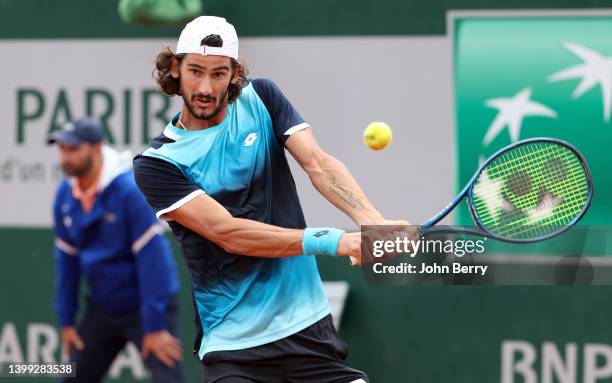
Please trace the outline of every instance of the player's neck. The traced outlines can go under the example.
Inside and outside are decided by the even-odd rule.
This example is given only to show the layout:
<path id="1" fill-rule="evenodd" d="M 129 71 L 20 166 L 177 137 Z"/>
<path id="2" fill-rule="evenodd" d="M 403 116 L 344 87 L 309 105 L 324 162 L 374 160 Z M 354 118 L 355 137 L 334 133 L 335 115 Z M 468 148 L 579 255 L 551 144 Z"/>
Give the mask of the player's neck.
<path id="1" fill-rule="evenodd" d="M 179 128 L 191 131 L 200 130 L 206 129 L 217 125 L 221 123 L 225 118 L 227 111 L 227 105 L 225 105 L 217 114 L 209 119 L 199 119 L 192 115 L 187 107 L 184 105 L 176 125 Z"/>

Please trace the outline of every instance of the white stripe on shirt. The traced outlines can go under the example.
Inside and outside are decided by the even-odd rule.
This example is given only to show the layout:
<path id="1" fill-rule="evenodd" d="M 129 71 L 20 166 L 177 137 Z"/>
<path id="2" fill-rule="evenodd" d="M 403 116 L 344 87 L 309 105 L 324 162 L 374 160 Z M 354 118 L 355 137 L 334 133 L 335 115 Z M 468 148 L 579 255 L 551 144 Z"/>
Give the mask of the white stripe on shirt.
<path id="1" fill-rule="evenodd" d="M 163 135 L 173 140 L 177 141 L 182 138 L 182 136 L 171 131 L 168 127 L 166 127 L 163 132 Z"/>
<path id="2" fill-rule="evenodd" d="M 203 190 L 199 189 L 189 194 L 173 204 L 169 207 L 161 210 L 156 213 L 157 218 L 168 220 L 162 216 L 167 213 L 175 210 L 181 207 L 192 200 L 198 196 L 202 194 L 207 194 Z"/>
<path id="3" fill-rule="evenodd" d="M 155 223 L 144 232 L 133 244 L 131 248 L 133 254 L 138 253 L 143 248 L 158 234 L 163 234 L 163 229 L 160 224 Z"/>
<path id="4" fill-rule="evenodd" d="M 77 248 L 67 243 L 57 236 L 55 239 L 55 246 L 60 250 L 70 255 L 75 256 L 79 253 Z"/>
<path id="5" fill-rule="evenodd" d="M 299 124 L 292 127 L 285 131 L 284 135 L 289 136 L 290 136 L 296 132 L 307 128 L 310 128 L 310 125 L 304 122 L 304 123 Z"/>

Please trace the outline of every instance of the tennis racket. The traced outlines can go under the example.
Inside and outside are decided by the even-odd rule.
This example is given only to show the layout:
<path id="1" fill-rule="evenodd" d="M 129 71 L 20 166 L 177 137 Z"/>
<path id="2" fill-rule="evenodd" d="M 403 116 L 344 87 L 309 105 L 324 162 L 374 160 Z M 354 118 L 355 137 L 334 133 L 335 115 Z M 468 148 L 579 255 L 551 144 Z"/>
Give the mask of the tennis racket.
<path id="1" fill-rule="evenodd" d="M 476 235 L 510 243 L 526 243 L 544 240 L 561 234 L 579 221 L 587 211 L 593 196 L 593 188 L 591 175 L 585 160 L 579 151 L 565 141 L 548 138 L 533 138 L 520 141 L 501 149 L 484 162 L 460 193 L 445 209 L 420 226 L 421 235 L 425 236 L 437 233 L 454 233 Z M 434 226 L 452 211 L 464 197 L 467 201 L 468 207 L 477 229 L 449 226 Z"/>

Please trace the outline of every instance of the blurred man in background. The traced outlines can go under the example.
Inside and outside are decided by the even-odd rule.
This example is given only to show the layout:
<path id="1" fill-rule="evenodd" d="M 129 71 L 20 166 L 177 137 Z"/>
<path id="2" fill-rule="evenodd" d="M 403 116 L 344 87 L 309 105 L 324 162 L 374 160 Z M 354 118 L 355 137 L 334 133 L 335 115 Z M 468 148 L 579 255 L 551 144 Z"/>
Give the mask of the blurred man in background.
<path id="1" fill-rule="evenodd" d="M 55 248 L 57 266 L 55 307 L 59 316 L 64 350 L 76 364 L 76 377 L 67 381 L 94 383 L 101 381 L 112 362 L 129 340 L 138 346 L 155 382 L 184 382 L 180 361 L 182 357 L 181 344 L 178 338 L 179 320 L 178 292 L 179 284 L 174 262 L 168 245 L 162 235 L 163 231 L 134 182 L 129 153 L 122 154 L 102 145 L 103 131 L 98 123 L 87 117 L 64 123 L 62 129 L 54 132 L 47 142 L 58 144 L 62 168 L 68 177 L 62 181 L 57 191 L 54 207 Z M 85 313 L 77 329 L 75 323 L 79 299 L 79 287 L 81 276 L 87 281 L 89 289 Z"/>

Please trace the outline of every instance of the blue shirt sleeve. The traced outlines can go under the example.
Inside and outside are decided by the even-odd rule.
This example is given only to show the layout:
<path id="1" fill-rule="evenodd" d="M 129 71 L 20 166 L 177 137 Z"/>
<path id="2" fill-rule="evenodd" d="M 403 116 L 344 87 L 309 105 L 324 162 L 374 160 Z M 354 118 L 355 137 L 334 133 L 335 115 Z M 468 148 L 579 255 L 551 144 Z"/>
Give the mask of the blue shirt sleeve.
<path id="1" fill-rule="evenodd" d="M 59 188 L 56 197 L 54 205 L 54 222 L 55 244 L 56 277 L 55 284 L 56 292 L 54 306 L 59 318 L 60 326 L 65 327 L 74 326 L 75 318 L 78 308 L 79 289 L 81 272 L 79 255 L 77 247 L 70 238 L 64 222 L 64 217 L 62 212 L 63 196 L 70 191 L 67 183 L 64 182 Z"/>
<path id="2" fill-rule="evenodd" d="M 251 82 L 256 92 L 264 104 L 269 114 L 272 121 L 272 125 L 277 141 L 283 145 L 290 136 L 293 133 L 309 126 L 300 115 L 280 89 L 274 82 L 268 79 L 253 79 Z"/>
<path id="3" fill-rule="evenodd" d="M 162 218 L 163 214 L 178 208 L 195 196 L 199 193 L 205 193 L 199 187 L 189 181 L 175 165 L 163 160 L 156 158 L 139 155 L 135 157 L 133 165 L 135 179 L 139 189 L 142 191 L 149 205 L 156 214 L 158 218 Z"/>
<path id="4" fill-rule="evenodd" d="M 136 261 L 137 271 L 139 279 L 141 318 L 144 332 L 150 332 L 159 331 L 167 328 L 166 317 L 166 310 L 169 294 L 177 292 L 179 286 L 174 263 L 169 245 L 163 235 L 163 229 L 148 205 L 143 195 L 132 181 L 125 190 L 124 203 L 128 211 L 128 228 L 131 241 L 131 249 Z"/>

